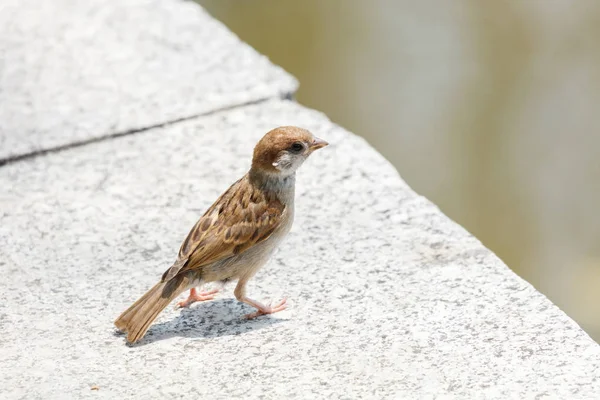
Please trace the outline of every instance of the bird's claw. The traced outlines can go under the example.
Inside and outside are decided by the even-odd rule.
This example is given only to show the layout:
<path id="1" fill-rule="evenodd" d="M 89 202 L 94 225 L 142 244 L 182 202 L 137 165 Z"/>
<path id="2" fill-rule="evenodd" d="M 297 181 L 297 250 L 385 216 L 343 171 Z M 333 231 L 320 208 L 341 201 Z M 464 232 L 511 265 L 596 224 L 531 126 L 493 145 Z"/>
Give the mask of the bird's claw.
<path id="1" fill-rule="evenodd" d="M 219 291 L 218 289 L 197 293 L 195 289 L 191 289 L 189 297 L 185 300 L 177 303 L 176 308 L 188 308 L 192 304 L 196 302 L 204 301 L 213 300 L 215 296 Z"/>
<path id="2" fill-rule="evenodd" d="M 263 315 L 272 314 L 286 309 L 286 303 L 287 299 L 285 297 L 275 305 L 273 307 L 270 303 L 268 306 L 264 306 L 256 311 L 252 313 L 245 315 L 243 319 L 253 319 L 259 316 Z"/>

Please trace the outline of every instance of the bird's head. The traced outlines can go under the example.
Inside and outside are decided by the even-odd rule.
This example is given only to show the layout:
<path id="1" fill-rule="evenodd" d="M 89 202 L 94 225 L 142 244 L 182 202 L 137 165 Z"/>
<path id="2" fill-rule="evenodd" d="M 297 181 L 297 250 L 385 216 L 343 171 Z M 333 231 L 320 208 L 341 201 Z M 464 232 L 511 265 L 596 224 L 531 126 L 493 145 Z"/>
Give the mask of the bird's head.
<path id="1" fill-rule="evenodd" d="M 252 169 L 256 171 L 283 176 L 292 175 L 315 150 L 328 146 L 327 142 L 316 137 L 309 131 L 298 127 L 290 126 L 283 126 L 269 131 L 258 143 L 255 147 L 252 164 Z"/>

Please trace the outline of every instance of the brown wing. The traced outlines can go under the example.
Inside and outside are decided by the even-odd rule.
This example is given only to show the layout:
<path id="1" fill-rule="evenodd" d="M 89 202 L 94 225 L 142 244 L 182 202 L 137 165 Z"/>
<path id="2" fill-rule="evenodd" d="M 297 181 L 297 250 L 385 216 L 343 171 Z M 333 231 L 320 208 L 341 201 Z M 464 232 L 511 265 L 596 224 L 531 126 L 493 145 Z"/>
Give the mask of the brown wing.
<path id="1" fill-rule="evenodd" d="M 163 276 L 163 280 L 169 280 L 180 272 L 197 269 L 203 266 L 241 253 L 256 244 L 268 238 L 280 224 L 285 207 L 274 195 L 268 195 L 251 185 L 246 175 L 229 188 L 207 211 L 194 226 L 181 246 L 177 260 L 174 264 Z"/>

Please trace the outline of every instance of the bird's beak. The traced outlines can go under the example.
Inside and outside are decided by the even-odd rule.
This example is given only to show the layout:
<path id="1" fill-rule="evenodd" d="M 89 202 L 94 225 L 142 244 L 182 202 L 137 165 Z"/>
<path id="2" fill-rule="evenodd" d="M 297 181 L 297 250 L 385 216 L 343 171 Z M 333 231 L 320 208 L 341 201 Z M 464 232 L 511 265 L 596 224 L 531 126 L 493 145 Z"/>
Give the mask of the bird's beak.
<path id="1" fill-rule="evenodd" d="M 311 152 L 318 149 L 322 148 L 328 145 L 328 141 L 327 143 L 325 140 L 315 137 L 310 147 Z"/>

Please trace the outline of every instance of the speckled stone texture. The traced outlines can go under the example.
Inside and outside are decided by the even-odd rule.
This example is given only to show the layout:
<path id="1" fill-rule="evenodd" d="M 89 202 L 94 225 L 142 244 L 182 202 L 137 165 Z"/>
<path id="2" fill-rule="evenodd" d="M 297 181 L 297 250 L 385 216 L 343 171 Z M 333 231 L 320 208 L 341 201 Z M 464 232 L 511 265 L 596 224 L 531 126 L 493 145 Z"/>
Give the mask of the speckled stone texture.
<path id="1" fill-rule="evenodd" d="M 595 399 L 600 398 L 600 348 L 576 324 L 535 289 L 514 274 L 482 244 L 421 196 L 416 195 L 401 179 L 392 166 L 362 140 L 330 122 L 324 115 L 287 101 L 275 100 L 9 164 L 0 169 L 0 268 L 0 398 L 56 399 L 73 398 L 200 398 L 222 399 L 341 398 Z M 239 318 L 251 309 L 236 302 L 229 286 L 217 299 L 182 311 L 168 307 L 140 344 L 129 347 L 111 325 L 116 316 L 155 282 L 176 256 L 178 246 L 203 210 L 248 168 L 253 145 L 267 130 L 284 123 L 304 126 L 332 144 L 314 154 L 298 173 L 297 216 L 294 228 L 271 262 L 258 274 L 249 287 L 250 294 L 261 301 L 289 296 L 288 311 L 246 322 Z"/>
<path id="2" fill-rule="evenodd" d="M 296 80 L 238 39 L 195 3 L 171 0 L 4 0 L 0 4 L 0 161 L 35 152 L 156 125 L 229 107 L 274 97 L 287 97 L 297 89 Z"/>

